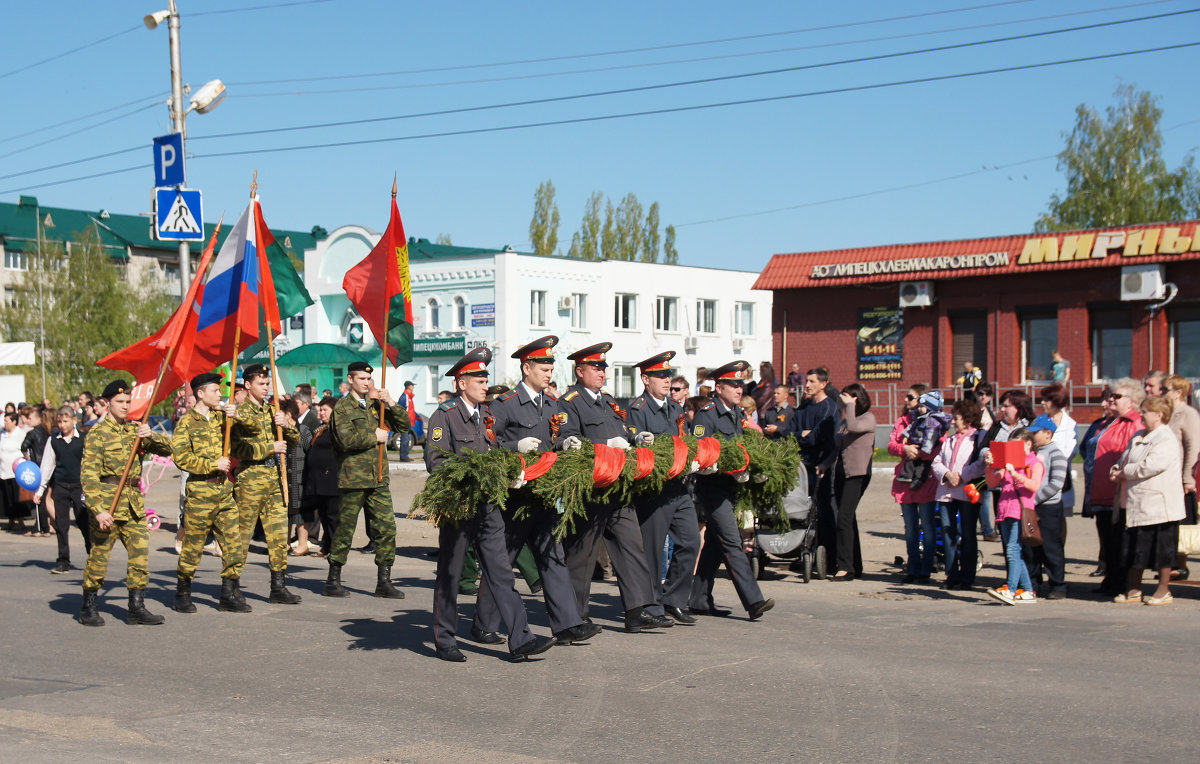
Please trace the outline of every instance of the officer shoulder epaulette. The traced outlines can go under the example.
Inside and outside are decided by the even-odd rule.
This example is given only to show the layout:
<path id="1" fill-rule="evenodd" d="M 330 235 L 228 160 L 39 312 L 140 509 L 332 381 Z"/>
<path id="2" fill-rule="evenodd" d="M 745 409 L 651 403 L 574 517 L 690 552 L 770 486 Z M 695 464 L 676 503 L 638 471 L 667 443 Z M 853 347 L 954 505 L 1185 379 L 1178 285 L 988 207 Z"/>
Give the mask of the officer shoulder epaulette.
<path id="1" fill-rule="evenodd" d="M 458 404 L 458 399 L 452 399 L 447 401 L 446 401 L 439 405 L 438 409 L 442 411 L 448 411 L 454 409 Z"/>
<path id="2" fill-rule="evenodd" d="M 576 389 L 567 393 L 563 398 L 564 401 L 571 401 L 578 397 L 579 393 Z"/>
<path id="3" fill-rule="evenodd" d="M 645 404 L 645 400 L 644 396 L 638 396 L 631 405 L 630 408 L 636 410 L 640 410 Z"/>
<path id="4" fill-rule="evenodd" d="M 518 394 L 516 389 L 512 389 L 500 395 L 496 400 L 502 401 L 506 401 L 510 399 Z"/>
<path id="5" fill-rule="evenodd" d="M 710 400 L 699 409 L 701 411 L 707 411 L 715 407 L 715 402 Z"/>
<path id="6" fill-rule="evenodd" d="M 547 398 L 551 400 L 557 401 L 559 398 L 547 390 L 543 390 L 543 395 Z"/>

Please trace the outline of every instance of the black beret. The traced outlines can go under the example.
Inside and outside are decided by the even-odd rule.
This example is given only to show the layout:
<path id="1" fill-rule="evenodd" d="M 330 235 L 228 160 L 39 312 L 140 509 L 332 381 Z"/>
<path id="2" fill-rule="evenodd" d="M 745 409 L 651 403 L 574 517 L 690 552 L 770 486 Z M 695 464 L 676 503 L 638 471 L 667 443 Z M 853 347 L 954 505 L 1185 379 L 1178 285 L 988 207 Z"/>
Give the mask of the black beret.
<path id="1" fill-rule="evenodd" d="M 242 376 L 243 380 L 248 380 L 253 377 L 262 376 L 268 376 L 269 374 L 268 368 L 263 364 L 255 363 L 245 366 L 242 370 Z"/>
<path id="2" fill-rule="evenodd" d="M 102 399 L 109 400 L 115 396 L 123 393 L 127 394 L 131 391 L 131 387 L 125 380 L 117 379 L 109 383 L 104 389 L 100 396 Z"/>
<path id="3" fill-rule="evenodd" d="M 210 372 L 197 375 L 192 379 L 190 384 L 194 394 L 202 387 L 209 384 L 220 384 L 222 379 L 220 374 Z"/>
<path id="4" fill-rule="evenodd" d="M 360 372 L 373 373 L 373 368 L 369 363 L 362 361 L 356 361 L 349 364 L 347 368 L 348 373 Z"/>

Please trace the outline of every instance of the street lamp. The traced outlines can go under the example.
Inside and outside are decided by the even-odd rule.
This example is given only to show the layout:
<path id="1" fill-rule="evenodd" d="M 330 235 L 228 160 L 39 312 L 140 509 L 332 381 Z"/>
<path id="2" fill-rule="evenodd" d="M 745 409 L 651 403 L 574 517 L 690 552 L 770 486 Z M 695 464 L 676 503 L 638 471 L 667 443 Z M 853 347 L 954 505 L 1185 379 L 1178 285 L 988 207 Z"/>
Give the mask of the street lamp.
<path id="1" fill-rule="evenodd" d="M 184 108 L 180 45 L 180 18 L 175 0 L 169 0 L 168 9 L 145 15 L 143 22 L 147 29 L 153 30 L 164 21 L 168 21 L 170 50 L 172 92 L 169 107 L 172 116 L 174 131 L 181 135 L 181 152 L 186 158 L 186 151 L 182 149 L 186 142 L 186 114 L 194 110 L 203 114 L 215 108 L 225 97 L 225 85 L 218 79 L 212 80 L 191 95 L 187 109 Z M 181 285 L 181 298 L 186 298 L 190 280 L 190 245 L 182 240 L 179 244 L 179 268 Z"/>

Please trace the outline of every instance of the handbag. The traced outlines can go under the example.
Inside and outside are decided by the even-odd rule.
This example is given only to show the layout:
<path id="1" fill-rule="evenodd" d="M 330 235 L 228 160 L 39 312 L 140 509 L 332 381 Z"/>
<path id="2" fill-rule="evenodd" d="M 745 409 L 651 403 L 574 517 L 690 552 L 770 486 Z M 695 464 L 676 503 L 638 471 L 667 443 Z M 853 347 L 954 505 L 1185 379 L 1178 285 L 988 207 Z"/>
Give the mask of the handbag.
<path id="1" fill-rule="evenodd" d="M 1022 500 L 1021 505 L 1020 530 L 1019 540 L 1022 544 L 1032 547 L 1041 546 L 1043 542 L 1039 520 L 1035 508 L 1028 506 Z"/>

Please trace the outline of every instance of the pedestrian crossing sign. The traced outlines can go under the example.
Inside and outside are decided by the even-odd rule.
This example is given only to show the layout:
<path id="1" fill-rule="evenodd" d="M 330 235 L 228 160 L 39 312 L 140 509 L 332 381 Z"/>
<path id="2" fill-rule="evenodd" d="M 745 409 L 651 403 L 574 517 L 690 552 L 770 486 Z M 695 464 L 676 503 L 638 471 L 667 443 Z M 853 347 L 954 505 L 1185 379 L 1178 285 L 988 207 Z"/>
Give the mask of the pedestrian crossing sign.
<path id="1" fill-rule="evenodd" d="M 159 188 L 155 190 L 154 237 L 159 240 L 202 241 L 204 237 L 201 190 L 177 188 Z"/>

